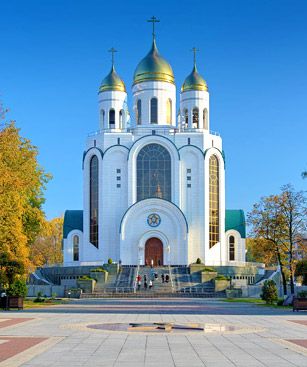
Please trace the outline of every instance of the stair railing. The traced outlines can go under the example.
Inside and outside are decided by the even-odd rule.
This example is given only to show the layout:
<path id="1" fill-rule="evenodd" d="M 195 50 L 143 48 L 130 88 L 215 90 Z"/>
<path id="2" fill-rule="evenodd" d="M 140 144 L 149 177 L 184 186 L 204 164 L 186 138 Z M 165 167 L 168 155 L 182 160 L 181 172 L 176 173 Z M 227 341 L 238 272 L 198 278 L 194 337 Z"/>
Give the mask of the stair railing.
<path id="1" fill-rule="evenodd" d="M 168 264 L 168 268 L 170 280 L 171 284 L 172 292 L 174 292 L 174 286 L 172 277 L 172 273 L 170 264 Z"/>
<path id="2" fill-rule="evenodd" d="M 133 293 L 136 293 L 137 285 L 137 281 L 139 273 L 140 267 L 139 263 L 137 266 L 137 270 L 134 282 L 133 291 Z"/>

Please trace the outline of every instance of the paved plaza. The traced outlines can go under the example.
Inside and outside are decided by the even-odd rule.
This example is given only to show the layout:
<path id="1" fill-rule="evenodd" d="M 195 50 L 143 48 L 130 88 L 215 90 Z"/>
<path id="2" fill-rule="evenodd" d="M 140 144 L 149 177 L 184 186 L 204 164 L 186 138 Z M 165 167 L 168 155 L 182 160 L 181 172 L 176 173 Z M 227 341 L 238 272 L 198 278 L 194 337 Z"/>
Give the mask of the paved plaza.
<path id="1" fill-rule="evenodd" d="M 0 366 L 12 367 L 17 366 L 31 367 L 58 366 L 85 366 L 89 367 L 102 366 L 189 366 L 228 367 L 232 366 L 257 367 L 263 366 L 276 367 L 307 367 L 307 312 L 294 313 L 288 309 L 280 309 L 244 303 L 227 303 L 219 300 L 209 299 L 100 299 L 74 301 L 70 304 L 52 306 L 47 308 L 8 312 L 0 312 Z M 205 331 L 187 329 L 178 333 L 159 330 L 155 332 L 149 328 L 135 331 L 125 327 L 131 323 L 169 322 L 181 325 L 204 325 Z M 102 324 L 112 324 L 120 326 L 118 330 L 101 330 L 98 326 Z"/>

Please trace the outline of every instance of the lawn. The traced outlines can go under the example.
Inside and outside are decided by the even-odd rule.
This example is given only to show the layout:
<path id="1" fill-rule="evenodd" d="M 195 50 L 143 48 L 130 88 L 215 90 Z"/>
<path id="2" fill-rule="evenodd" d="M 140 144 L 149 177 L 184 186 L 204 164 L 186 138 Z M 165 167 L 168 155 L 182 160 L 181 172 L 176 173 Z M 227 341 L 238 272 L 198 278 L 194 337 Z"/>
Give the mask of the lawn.
<path id="1" fill-rule="evenodd" d="M 291 306 L 278 306 L 276 303 L 272 304 L 266 304 L 262 299 L 258 298 L 226 298 L 228 299 L 223 299 L 224 302 L 237 303 L 247 303 L 254 304 L 258 306 L 270 307 L 279 308 L 290 309 L 293 307 Z"/>

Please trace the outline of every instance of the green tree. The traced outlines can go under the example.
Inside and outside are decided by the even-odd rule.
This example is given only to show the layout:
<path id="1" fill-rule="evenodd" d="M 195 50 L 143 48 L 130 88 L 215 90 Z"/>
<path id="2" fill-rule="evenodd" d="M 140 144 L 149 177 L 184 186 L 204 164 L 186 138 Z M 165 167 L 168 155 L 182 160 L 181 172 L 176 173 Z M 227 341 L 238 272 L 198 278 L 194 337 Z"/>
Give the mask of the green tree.
<path id="1" fill-rule="evenodd" d="M 41 230 L 44 219 L 44 214 L 42 210 L 42 205 L 44 202 L 44 198 L 43 194 L 46 184 L 50 178 L 39 165 L 37 161 L 38 150 L 29 140 L 21 136 L 19 131 L 14 122 L 2 124 L 0 131 L 0 253 L 5 255 L 10 262 L 17 262 L 22 264 L 24 274 L 31 270 L 31 263 L 29 258 L 30 250 L 30 246 L 34 241 L 36 237 Z M 1 269 L 8 269 L 5 265 Z M 8 270 L 3 270 L 3 273 Z"/>
<path id="2" fill-rule="evenodd" d="M 303 285 L 307 286 L 307 259 L 302 259 L 297 262 L 295 272 L 295 276 L 302 276 L 303 278 Z"/>
<path id="3" fill-rule="evenodd" d="M 276 285 L 274 281 L 272 280 L 266 280 L 263 285 L 262 290 L 261 298 L 268 304 L 272 304 L 278 300 L 278 294 Z"/>

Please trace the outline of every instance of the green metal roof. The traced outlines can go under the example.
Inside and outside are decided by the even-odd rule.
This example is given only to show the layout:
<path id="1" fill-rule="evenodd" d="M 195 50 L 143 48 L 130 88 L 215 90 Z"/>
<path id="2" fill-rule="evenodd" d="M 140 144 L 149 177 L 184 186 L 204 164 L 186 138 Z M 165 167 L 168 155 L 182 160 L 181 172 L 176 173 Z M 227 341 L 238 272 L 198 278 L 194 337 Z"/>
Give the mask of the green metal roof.
<path id="1" fill-rule="evenodd" d="M 244 211 L 242 210 L 226 210 L 225 221 L 225 232 L 231 229 L 238 231 L 240 233 L 242 238 L 246 238 L 246 225 Z"/>
<path id="2" fill-rule="evenodd" d="M 64 215 L 63 234 L 63 238 L 66 238 L 70 231 L 75 230 L 79 230 L 83 232 L 83 210 L 66 210 Z"/>

